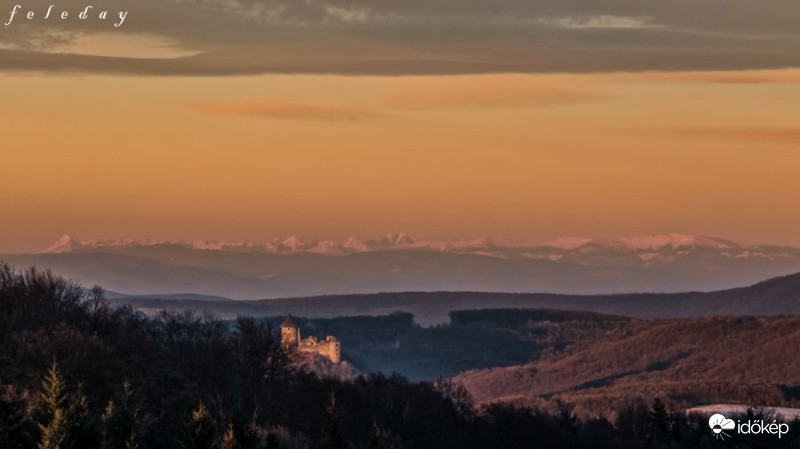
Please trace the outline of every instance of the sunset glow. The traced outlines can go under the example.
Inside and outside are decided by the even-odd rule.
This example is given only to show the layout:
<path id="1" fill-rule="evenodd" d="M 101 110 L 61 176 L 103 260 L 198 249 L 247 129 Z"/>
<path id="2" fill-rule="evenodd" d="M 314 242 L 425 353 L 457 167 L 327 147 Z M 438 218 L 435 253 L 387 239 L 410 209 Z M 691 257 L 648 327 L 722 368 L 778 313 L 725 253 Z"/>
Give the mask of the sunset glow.
<path id="1" fill-rule="evenodd" d="M 794 233 L 800 218 L 800 190 L 797 116 L 800 112 L 799 71 L 785 71 L 714 73 L 559 75 L 485 75 L 426 77 L 263 76 L 224 78 L 144 78 L 89 75 L 6 75 L 2 76 L 3 158 L 0 173 L 6 187 L 0 194 L 0 206 L 10 216 L 23 218 L 0 223 L 0 247 L 9 251 L 38 249 L 65 232 L 93 238 L 127 237 L 245 239 L 261 241 L 288 234 L 337 239 L 351 234 L 376 235 L 398 229 L 427 238 L 462 238 L 492 235 L 539 240 L 560 235 L 610 236 L 667 232 L 703 233 L 766 243 L 800 243 Z"/>

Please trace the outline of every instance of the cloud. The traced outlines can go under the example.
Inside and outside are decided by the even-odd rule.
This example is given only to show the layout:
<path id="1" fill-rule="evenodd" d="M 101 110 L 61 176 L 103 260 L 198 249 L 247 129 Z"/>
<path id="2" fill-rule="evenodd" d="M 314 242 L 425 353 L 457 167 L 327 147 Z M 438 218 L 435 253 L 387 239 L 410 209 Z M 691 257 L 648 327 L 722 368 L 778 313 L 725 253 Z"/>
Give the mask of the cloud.
<path id="1" fill-rule="evenodd" d="M 16 44 L 0 53 L 0 71 L 67 71 L 145 75 L 187 75 L 216 76 L 234 74 L 290 73 L 328 73 L 358 75 L 406 75 L 508 73 L 591 73 L 617 71 L 705 71 L 775 69 L 800 66 L 800 3 L 795 0 L 771 0 L 768 8 L 761 0 L 678 0 L 647 2 L 627 0 L 496 0 L 489 2 L 410 0 L 387 2 L 356 0 L 118 0 L 112 8 L 130 12 L 124 26 L 112 32 L 154 36 L 193 56 L 170 58 L 86 58 L 78 44 L 71 55 L 47 52 L 48 41 L 63 46 L 64 33 L 83 34 L 110 32 L 108 25 L 95 21 L 68 24 L 19 21 L 4 30 L 4 40 Z M 30 0 L 24 9 L 45 10 L 51 0 Z"/>
<path id="2" fill-rule="evenodd" d="M 191 109 L 206 114 L 235 117 L 261 117 L 277 119 L 294 120 L 335 121 L 339 122 L 346 121 L 359 121 L 370 120 L 385 117 L 382 113 L 367 109 L 338 106 L 276 101 L 247 101 L 245 102 L 202 102 L 186 104 Z"/>
<path id="3" fill-rule="evenodd" d="M 782 70 L 761 70 L 739 71 L 693 72 L 652 72 L 637 74 L 622 74 L 610 75 L 611 79 L 618 81 L 639 81 L 673 83 L 693 83 L 704 84 L 708 83 L 719 84 L 795 84 L 800 83 L 800 70 L 792 69 Z"/>
<path id="4" fill-rule="evenodd" d="M 433 77 L 410 79 L 396 82 L 396 87 L 387 94 L 385 102 L 388 107 L 399 109 L 420 110 L 444 110 L 500 108 L 546 107 L 576 104 L 599 101 L 606 96 L 597 88 L 575 83 L 556 82 L 527 76 L 470 76 L 444 79 Z"/>
<path id="5" fill-rule="evenodd" d="M 698 127 L 696 128 L 683 128 L 654 131 L 655 133 L 672 136 L 676 136 L 706 138 L 716 140 L 743 141 L 752 141 L 766 143 L 797 145 L 800 144 L 800 128 L 786 127 Z"/>

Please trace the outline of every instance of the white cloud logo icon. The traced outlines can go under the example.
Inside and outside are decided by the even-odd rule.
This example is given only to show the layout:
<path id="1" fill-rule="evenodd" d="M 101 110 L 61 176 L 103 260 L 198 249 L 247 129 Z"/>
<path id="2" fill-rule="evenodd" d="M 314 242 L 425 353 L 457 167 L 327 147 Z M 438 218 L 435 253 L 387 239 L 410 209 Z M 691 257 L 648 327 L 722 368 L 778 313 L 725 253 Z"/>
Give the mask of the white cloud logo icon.
<path id="1" fill-rule="evenodd" d="M 713 414 L 709 419 L 709 426 L 714 434 L 715 437 L 724 440 L 724 438 L 729 436 L 731 436 L 724 431 L 729 430 L 735 429 L 735 424 L 733 420 L 727 418 L 721 414 Z"/>

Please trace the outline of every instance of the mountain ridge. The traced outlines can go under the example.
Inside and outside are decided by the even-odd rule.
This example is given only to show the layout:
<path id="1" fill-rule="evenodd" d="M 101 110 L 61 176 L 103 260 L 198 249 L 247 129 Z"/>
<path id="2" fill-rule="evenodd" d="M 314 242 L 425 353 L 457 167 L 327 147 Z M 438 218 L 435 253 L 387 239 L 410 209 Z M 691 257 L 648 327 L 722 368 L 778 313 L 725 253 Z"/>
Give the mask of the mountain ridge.
<path id="1" fill-rule="evenodd" d="M 361 240 L 353 236 L 342 243 L 322 241 L 306 242 L 298 237 L 277 240 L 266 248 L 243 242 L 223 243 L 200 240 L 182 243 L 132 240 L 87 242 L 65 235 L 48 252 L 32 254 L 2 254 L 0 259 L 19 267 L 33 265 L 54 270 L 87 285 L 101 284 L 110 290 L 138 295 L 154 293 L 173 294 L 192 292 L 241 300 L 323 295 L 415 291 L 544 292 L 566 294 L 602 294 L 636 292 L 714 291 L 800 271 L 800 248 L 741 244 L 722 239 L 684 234 L 669 234 L 619 239 L 564 238 L 544 243 L 534 243 L 496 238 L 456 241 L 420 241 L 400 232 L 375 240 Z"/>
<path id="2" fill-rule="evenodd" d="M 306 241 L 294 234 L 282 240 L 277 238 L 267 243 L 216 241 L 196 239 L 190 241 L 168 240 L 138 240 L 132 239 L 110 240 L 78 240 L 68 234 L 63 235 L 53 244 L 38 253 L 42 254 L 61 253 L 73 251 L 171 245 L 201 250 L 220 251 L 249 251 L 279 254 L 310 253 L 345 255 L 360 252 L 395 250 L 425 250 L 447 252 L 473 252 L 489 250 L 548 250 L 574 251 L 592 247 L 635 251 L 688 248 L 707 248 L 736 250 L 750 248 L 783 248 L 800 249 L 786 245 L 770 245 L 744 244 L 725 239 L 701 235 L 676 233 L 614 238 L 592 238 L 564 236 L 542 241 L 517 240 L 494 237 L 485 237 L 469 240 L 418 240 L 402 232 L 392 232 L 379 239 L 362 239 L 353 235 L 342 242 L 316 239 Z"/>
<path id="3" fill-rule="evenodd" d="M 331 295 L 227 302 L 124 298 L 119 301 L 145 311 L 157 311 L 163 309 L 193 309 L 211 312 L 225 318 L 234 318 L 238 315 L 265 316 L 277 316 L 289 313 L 314 318 L 332 318 L 340 316 L 385 315 L 400 311 L 412 313 L 420 325 L 434 325 L 450 321 L 449 313 L 456 310 L 509 308 L 524 309 L 552 309 L 589 312 L 645 319 L 691 318 L 717 316 L 755 316 L 800 315 L 800 273 L 767 280 L 747 286 L 709 292 L 606 294 L 600 295 L 579 295 L 536 293 L 444 292 L 400 292 L 369 294 Z"/>

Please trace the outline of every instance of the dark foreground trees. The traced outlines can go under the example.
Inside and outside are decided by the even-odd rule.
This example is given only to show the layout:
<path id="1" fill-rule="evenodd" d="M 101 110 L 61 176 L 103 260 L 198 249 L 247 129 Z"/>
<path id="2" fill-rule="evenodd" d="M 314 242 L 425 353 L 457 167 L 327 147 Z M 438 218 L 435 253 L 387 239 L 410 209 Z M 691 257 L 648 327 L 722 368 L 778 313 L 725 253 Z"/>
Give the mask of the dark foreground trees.
<path id="1" fill-rule="evenodd" d="M 349 382 L 321 378 L 295 369 L 270 327 L 248 317 L 229 323 L 190 313 L 163 313 L 152 320 L 128 307 L 111 307 L 97 288 L 86 295 L 79 287 L 48 272 L 31 269 L 18 273 L 0 264 L 0 448 L 207 449 L 313 448 L 360 449 L 492 448 L 743 447 L 797 447 L 800 430 L 796 424 L 782 441 L 740 440 L 734 443 L 715 441 L 702 419 L 673 412 L 661 403 L 637 405 L 619 411 L 619 421 L 612 423 L 602 419 L 578 421 L 568 412 L 553 414 L 498 403 L 476 411 L 464 389 L 449 382 L 413 383 L 400 376 L 368 375 Z"/>

